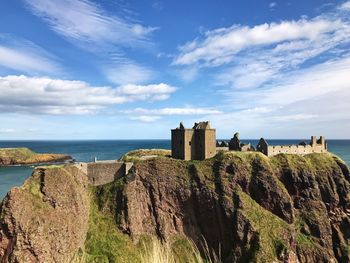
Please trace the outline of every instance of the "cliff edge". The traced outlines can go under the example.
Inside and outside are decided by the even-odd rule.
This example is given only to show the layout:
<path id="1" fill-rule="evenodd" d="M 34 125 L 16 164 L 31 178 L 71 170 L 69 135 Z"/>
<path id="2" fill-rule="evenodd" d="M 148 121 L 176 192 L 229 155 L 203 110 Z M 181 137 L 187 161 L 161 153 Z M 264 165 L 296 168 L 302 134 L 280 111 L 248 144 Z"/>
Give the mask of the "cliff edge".
<path id="1" fill-rule="evenodd" d="M 19 188 L 14 188 L 10 191 L 2 202 L 0 209 L 0 254 L 1 262 L 70 262 L 74 257 L 79 248 L 83 248 L 88 227 L 89 209 L 88 183 L 86 177 L 76 168 L 72 166 L 58 167 L 37 168 L 29 179 L 27 179 L 23 186 Z"/>
<path id="2" fill-rule="evenodd" d="M 36 171 L 23 187 L 13 189 L 2 203 L 0 214 L 0 256 L 11 262 L 68 262 L 78 258 L 82 262 L 140 262 L 140 243 L 148 236 L 156 236 L 163 241 L 179 246 L 179 238 L 184 236 L 192 240 L 203 253 L 207 249 L 213 255 L 219 255 L 223 262 L 348 262 L 350 254 L 350 176 L 348 167 L 337 157 L 330 154 L 313 154 L 302 156 L 282 154 L 269 158 L 259 153 L 227 152 L 218 154 L 213 158 L 202 161 L 189 161 L 175 160 L 165 156 L 144 159 L 138 158 L 127 176 L 109 184 L 96 187 L 86 187 L 86 177 L 72 166 Z M 186 262 L 185 253 L 178 256 L 179 262 Z"/>

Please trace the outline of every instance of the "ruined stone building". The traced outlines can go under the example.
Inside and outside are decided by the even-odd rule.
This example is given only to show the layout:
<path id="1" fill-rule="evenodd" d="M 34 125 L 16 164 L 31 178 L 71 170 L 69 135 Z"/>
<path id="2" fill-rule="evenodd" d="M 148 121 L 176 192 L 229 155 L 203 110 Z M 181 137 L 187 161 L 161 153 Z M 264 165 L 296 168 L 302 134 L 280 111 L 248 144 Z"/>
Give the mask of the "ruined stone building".
<path id="1" fill-rule="evenodd" d="M 250 151 L 254 150 L 250 143 L 246 144 L 241 142 L 240 139 L 239 134 L 240 133 L 236 132 L 233 137 L 229 142 L 228 144 L 229 148 L 229 150 L 234 151 Z"/>
<path id="2" fill-rule="evenodd" d="M 284 145 L 272 146 L 267 143 L 265 139 L 261 138 L 257 146 L 257 150 L 270 157 L 281 153 L 292 154 L 298 154 L 303 155 L 313 153 L 324 153 L 328 151 L 327 148 L 327 144 L 324 137 L 322 135 L 317 141 L 316 136 L 312 136 L 309 144 L 307 144 L 303 142 L 298 145 Z"/>
<path id="3" fill-rule="evenodd" d="M 216 153 L 216 130 L 211 128 L 209 122 L 198 122 L 200 123 L 195 123 L 192 129 L 186 129 L 181 122 L 179 127 L 171 130 L 171 141 L 172 157 L 174 158 L 186 160 L 202 160 L 213 157 Z"/>

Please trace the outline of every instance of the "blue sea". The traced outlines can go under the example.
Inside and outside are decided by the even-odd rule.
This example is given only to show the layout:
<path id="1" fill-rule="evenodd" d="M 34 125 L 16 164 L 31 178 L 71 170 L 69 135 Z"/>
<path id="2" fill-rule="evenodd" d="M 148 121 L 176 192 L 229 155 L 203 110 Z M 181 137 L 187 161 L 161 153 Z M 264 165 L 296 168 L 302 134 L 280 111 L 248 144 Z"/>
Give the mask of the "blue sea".
<path id="1" fill-rule="evenodd" d="M 151 148 L 155 148 L 170 149 L 170 140 L 111 140 L 107 141 L 97 140 L 91 140 L 87 141 L 0 141 L 0 147 L 26 147 L 31 149 L 36 152 L 43 153 L 59 153 L 71 155 L 76 161 L 84 161 L 82 162 L 92 161 L 96 156 L 98 160 L 105 160 L 118 159 L 123 155 L 129 151 L 142 148 L 150 149 Z M 0 201 L 12 187 L 19 186 L 31 175 L 33 168 L 29 166 L 20 166 L 16 167 L 0 167 Z M 339 156 L 350 166 L 350 140 L 327 140 L 329 150 Z M 268 143 L 272 145 L 283 145 L 294 144 L 304 140 L 268 140 Z M 259 141 L 255 140 L 241 140 L 244 142 L 251 142 L 254 146 Z"/>

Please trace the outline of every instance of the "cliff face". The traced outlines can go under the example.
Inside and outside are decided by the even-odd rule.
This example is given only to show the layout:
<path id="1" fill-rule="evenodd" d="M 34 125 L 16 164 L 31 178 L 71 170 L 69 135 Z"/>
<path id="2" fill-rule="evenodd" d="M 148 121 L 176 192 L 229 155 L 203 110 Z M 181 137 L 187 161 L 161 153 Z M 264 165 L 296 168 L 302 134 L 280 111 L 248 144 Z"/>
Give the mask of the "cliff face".
<path id="1" fill-rule="evenodd" d="M 1 262 L 69 262 L 73 257 L 79 248 L 84 246 L 85 239 L 88 226 L 89 206 L 89 200 L 87 188 L 87 178 L 81 174 L 79 170 L 72 166 L 58 168 L 36 169 L 32 176 L 27 180 L 21 188 L 13 188 L 8 194 L 3 201 L 0 208 L 0 254 Z"/>
<path id="2" fill-rule="evenodd" d="M 133 174 L 126 186 L 121 203 L 117 208 L 118 213 L 125 219 L 121 221 L 124 230 L 135 239 L 144 233 L 155 235 L 164 240 L 169 240 L 176 234 L 184 234 L 194 240 L 197 246 L 201 247 L 205 238 L 210 250 L 221 255 L 222 260 L 228 262 L 246 262 L 250 261 L 267 262 L 278 260 L 286 262 L 349 262 L 350 243 L 350 197 L 349 170 L 341 161 L 328 155 L 316 154 L 305 156 L 280 155 L 269 159 L 261 154 L 235 154 L 223 155 L 203 162 L 187 162 L 165 159 L 155 159 L 135 164 Z"/>
<path id="3" fill-rule="evenodd" d="M 49 169 L 38 169 L 23 187 L 13 189 L 2 203 L 0 213 L 0 257 L 11 262 L 70 262 L 79 252 L 81 262 L 139 262 L 139 247 L 133 244 L 148 235 L 155 235 L 164 241 L 172 241 L 183 234 L 193 240 L 199 248 L 207 246 L 213 254 L 221 255 L 222 262 L 349 262 L 350 244 L 350 177 L 348 168 L 337 158 L 327 154 L 314 154 L 305 156 L 281 155 L 270 158 L 258 153 L 236 153 L 219 154 L 214 158 L 203 161 L 184 161 L 161 157 L 150 159 L 137 159 L 128 176 L 110 184 L 87 189 L 87 178 L 72 166 Z"/>

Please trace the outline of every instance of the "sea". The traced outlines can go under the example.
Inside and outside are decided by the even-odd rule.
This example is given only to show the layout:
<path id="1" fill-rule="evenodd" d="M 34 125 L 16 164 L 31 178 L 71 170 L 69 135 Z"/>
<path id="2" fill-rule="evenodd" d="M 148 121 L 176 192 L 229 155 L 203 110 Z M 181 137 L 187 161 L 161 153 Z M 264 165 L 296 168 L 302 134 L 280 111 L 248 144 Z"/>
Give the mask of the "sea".
<path id="1" fill-rule="evenodd" d="M 0 141 L 0 148 L 7 147 L 27 147 L 38 153 L 58 153 L 67 154 L 73 157 L 76 161 L 87 162 L 92 161 L 95 157 L 99 160 L 113 160 L 118 159 L 131 150 L 140 149 L 150 149 L 155 148 L 170 149 L 171 145 L 170 140 L 89 140 L 87 141 Z M 22 185 L 25 180 L 30 176 L 34 168 L 33 166 L 16 166 L 14 167 L 0 167 L 0 200 L 4 197 L 9 190 L 13 187 Z M 340 157 L 350 166 L 350 140 L 327 140 L 329 150 Z M 269 145 L 285 145 L 296 144 L 302 141 L 308 141 L 306 140 L 295 139 L 293 140 L 268 140 Z M 255 146 L 258 142 L 258 140 L 241 140 L 246 143 L 249 142 Z"/>

